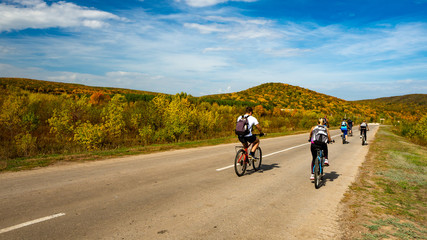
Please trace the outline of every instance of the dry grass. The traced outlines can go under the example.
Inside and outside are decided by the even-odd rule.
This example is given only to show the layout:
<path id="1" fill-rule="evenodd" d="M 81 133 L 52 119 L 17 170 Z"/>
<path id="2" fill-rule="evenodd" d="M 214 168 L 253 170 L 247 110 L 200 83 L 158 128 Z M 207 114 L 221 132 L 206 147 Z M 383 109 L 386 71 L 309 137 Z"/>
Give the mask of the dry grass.
<path id="1" fill-rule="evenodd" d="M 389 127 L 381 127 L 373 144 L 371 144 L 367 159 L 360 169 L 358 180 L 352 185 L 342 201 L 345 209 L 342 215 L 341 225 L 344 230 L 344 239 L 427 239 L 426 219 L 427 215 L 427 148 L 412 143 L 401 137 L 394 135 Z"/>

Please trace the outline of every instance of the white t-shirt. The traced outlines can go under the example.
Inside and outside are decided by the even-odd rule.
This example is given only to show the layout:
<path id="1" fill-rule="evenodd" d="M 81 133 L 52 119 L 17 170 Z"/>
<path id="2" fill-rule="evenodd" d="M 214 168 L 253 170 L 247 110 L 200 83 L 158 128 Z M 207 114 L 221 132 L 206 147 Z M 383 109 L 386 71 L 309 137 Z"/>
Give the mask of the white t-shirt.
<path id="1" fill-rule="evenodd" d="M 254 117 L 253 116 L 249 116 L 248 118 L 248 122 L 249 134 L 245 135 L 245 137 L 249 137 L 252 136 L 252 129 L 254 125 L 258 125 L 259 124 L 258 120 Z M 239 116 L 237 120 L 238 121 L 243 117 L 241 116 Z M 249 115 L 245 115 L 243 116 L 247 116 Z"/>

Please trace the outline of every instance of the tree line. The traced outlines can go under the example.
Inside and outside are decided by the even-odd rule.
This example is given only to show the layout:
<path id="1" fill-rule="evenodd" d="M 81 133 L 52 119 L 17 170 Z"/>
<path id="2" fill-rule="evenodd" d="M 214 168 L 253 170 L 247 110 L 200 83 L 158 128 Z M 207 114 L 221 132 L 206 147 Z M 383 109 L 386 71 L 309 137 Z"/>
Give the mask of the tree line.
<path id="1" fill-rule="evenodd" d="M 32 156 L 43 154 L 52 154 L 73 153 L 98 149 L 109 149 L 134 146 L 233 136 L 236 118 L 243 113 L 246 106 L 253 106 L 255 115 L 259 120 L 266 132 L 283 132 L 299 130 L 307 130 L 314 125 L 319 117 L 327 116 L 332 126 L 337 126 L 344 116 L 351 117 L 353 121 L 359 122 L 363 119 L 370 121 L 378 121 L 381 114 L 375 110 L 339 104 L 335 102 L 314 101 L 309 99 L 314 106 L 309 109 L 299 108 L 297 104 L 290 108 L 286 108 L 282 106 L 257 103 L 253 101 L 247 102 L 242 99 L 197 98 L 184 93 L 173 95 L 159 94 L 153 95 L 129 93 L 113 93 L 107 94 L 101 91 L 93 92 L 89 94 L 49 94 L 41 92 L 33 92 L 19 88 L 8 86 L 0 88 L 0 159 L 7 159 Z"/>

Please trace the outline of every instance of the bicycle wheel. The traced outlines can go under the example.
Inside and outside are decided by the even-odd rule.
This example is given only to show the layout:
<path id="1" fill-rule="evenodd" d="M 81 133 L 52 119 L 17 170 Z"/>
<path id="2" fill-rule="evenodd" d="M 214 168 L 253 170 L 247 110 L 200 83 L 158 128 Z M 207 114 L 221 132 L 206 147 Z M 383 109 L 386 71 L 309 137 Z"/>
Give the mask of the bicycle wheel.
<path id="1" fill-rule="evenodd" d="M 318 155 L 315 161 L 314 172 L 314 184 L 316 189 L 318 189 L 320 186 L 321 179 L 320 166 L 319 166 L 321 159 L 320 161 L 320 156 Z"/>
<path id="2" fill-rule="evenodd" d="M 262 151 L 260 147 L 258 147 L 255 151 L 255 157 L 258 159 L 254 159 L 253 162 L 253 167 L 255 171 L 256 171 L 260 170 L 262 162 Z"/>
<path id="3" fill-rule="evenodd" d="M 362 145 L 365 145 L 366 143 L 366 136 L 367 135 L 363 134 L 362 141 Z"/>
<path id="4" fill-rule="evenodd" d="M 243 175 L 245 172 L 247 166 L 247 162 L 245 160 L 245 151 L 241 149 L 236 154 L 235 160 L 234 162 L 234 166 L 235 172 L 239 177 Z"/>

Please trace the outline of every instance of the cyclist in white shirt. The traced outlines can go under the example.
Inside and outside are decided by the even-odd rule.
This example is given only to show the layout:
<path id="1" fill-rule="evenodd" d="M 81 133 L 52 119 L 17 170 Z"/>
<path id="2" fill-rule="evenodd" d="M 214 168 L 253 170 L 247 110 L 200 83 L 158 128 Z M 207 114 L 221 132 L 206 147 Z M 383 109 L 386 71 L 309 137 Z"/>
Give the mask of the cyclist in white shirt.
<path id="1" fill-rule="evenodd" d="M 248 107 L 247 106 L 245 115 L 241 116 L 238 117 L 237 121 L 239 121 L 242 117 L 246 117 L 248 121 L 248 127 L 249 133 L 245 135 L 238 135 L 238 137 L 239 141 L 243 144 L 244 148 L 248 148 L 252 143 L 252 147 L 249 154 L 251 157 L 255 158 L 254 153 L 257 148 L 258 147 L 260 142 L 258 137 L 252 134 L 253 126 L 256 126 L 260 133 L 260 137 L 264 135 L 258 121 L 255 117 L 252 116 L 253 112 L 253 111 L 252 107 Z"/>
<path id="2" fill-rule="evenodd" d="M 369 130 L 369 127 L 365 120 L 363 120 L 361 124 L 359 126 L 360 133 L 360 137 L 361 139 L 364 133 L 365 135 L 365 141 L 367 141 L 367 136 L 366 131 Z"/>

